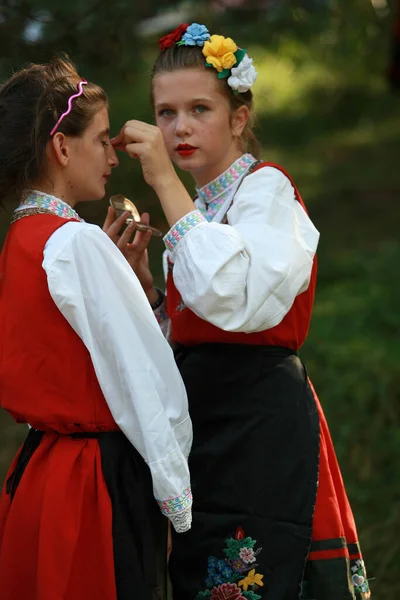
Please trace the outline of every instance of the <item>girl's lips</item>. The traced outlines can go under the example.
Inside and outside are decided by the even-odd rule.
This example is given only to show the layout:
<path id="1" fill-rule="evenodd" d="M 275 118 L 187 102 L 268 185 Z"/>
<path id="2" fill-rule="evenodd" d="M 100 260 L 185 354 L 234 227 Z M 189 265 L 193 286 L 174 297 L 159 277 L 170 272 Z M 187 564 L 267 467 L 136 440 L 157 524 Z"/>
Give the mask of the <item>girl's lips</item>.
<path id="1" fill-rule="evenodd" d="M 197 148 L 189 146 L 183 145 L 182 146 L 178 146 L 176 150 L 179 155 L 182 156 L 191 156 L 197 149 Z"/>

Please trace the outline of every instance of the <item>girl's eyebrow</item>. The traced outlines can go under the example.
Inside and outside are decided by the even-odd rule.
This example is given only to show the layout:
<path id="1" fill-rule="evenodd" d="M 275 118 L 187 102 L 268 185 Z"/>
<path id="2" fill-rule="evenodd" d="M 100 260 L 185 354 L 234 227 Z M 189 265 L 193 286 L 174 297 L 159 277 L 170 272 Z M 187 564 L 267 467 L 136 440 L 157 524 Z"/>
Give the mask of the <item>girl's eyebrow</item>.
<path id="1" fill-rule="evenodd" d="M 97 137 L 100 138 L 108 136 L 106 137 L 108 137 L 110 133 L 110 129 L 108 127 L 100 132 L 99 133 Z"/>
<path id="2" fill-rule="evenodd" d="M 198 98 L 192 98 L 187 102 L 190 102 L 190 104 L 203 103 L 207 103 L 211 104 L 213 102 L 212 99 L 204 97 L 200 97 Z M 162 108 L 169 107 L 174 103 L 170 102 L 161 102 L 163 103 L 159 103 L 155 104 L 155 108 L 158 109 Z"/>

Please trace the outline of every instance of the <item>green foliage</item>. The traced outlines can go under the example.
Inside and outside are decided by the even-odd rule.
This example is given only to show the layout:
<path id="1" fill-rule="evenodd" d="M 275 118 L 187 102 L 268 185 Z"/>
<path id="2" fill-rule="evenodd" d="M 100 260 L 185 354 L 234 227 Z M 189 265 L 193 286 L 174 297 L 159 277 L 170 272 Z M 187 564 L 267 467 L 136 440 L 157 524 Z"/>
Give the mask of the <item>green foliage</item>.
<path id="1" fill-rule="evenodd" d="M 257 541 L 249 537 L 239 540 L 233 539 L 235 538 L 230 538 L 226 540 L 226 549 L 224 549 L 224 552 L 227 557 L 232 560 L 238 558 L 239 556 L 240 549 L 245 547 L 248 548 L 253 548 Z"/>
<path id="2" fill-rule="evenodd" d="M 244 598 L 248 598 L 250 600 L 259 600 L 263 597 L 259 595 L 252 591 L 242 591 L 241 593 Z"/>

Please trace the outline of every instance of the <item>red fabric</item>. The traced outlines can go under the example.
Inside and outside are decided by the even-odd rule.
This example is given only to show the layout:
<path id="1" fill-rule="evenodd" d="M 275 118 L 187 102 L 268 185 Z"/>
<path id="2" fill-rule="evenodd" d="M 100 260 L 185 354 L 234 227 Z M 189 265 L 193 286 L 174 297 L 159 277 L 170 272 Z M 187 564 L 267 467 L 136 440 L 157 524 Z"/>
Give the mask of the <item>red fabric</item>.
<path id="1" fill-rule="evenodd" d="M 88 351 L 77 334 L 73 330 L 62 315 L 50 296 L 45 272 L 42 267 L 44 246 L 52 233 L 67 221 L 54 215 L 36 215 L 21 219 L 12 225 L 4 245 L 0 260 L 0 339 L 7 341 L 2 343 L 0 359 L 0 405 L 19 422 L 28 422 L 37 429 L 52 430 L 60 432 L 110 430 L 118 429 L 112 417 L 99 386 Z"/>
<path id="2" fill-rule="evenodd" d="M 99 447 L 96 439 L 75 439 L 59 433 L 118 429 L 110 413 L 97 381 L 89 354 L 80 339 L 60 313 L 49 295 L 45 273 L 42 267 L 44 245 L 51 234 L 67 221 L 55 216 L 39 215 L 24 218 L 12 225 L 0 258 L 0 405 L 21 422 L 28 422 L 46 432 L 25 471 L 12 504 L 4 486 L 0 500 L 0 575 L 2 600 L 116 600 L 114 573 L 111 504 L 102 472 Z M 12 473 L 15 460 L 8 475 Z"/>
<path id="3" fill-rule="evenodd" d="M 344 538 L 347 544 L 358 544 L 358 539 L 356 527 L 352 511 L 346 493 L 342 477 L 335 453 L 331 437 L 322 407 L 311 382 L 309 381 L 317 406 L 320 422 L 320 449 L 319 472 L 319 482 L 313 521 L 312 541 L 330 540 L 340 538 Z M 349 557 L 349 552 L 347 546 L 342 549 L 334 550 L 315 551 L 310 553 L 308 560 L 316 560 L 332 558 L 339 556 Z M 361 553 L 356 554 L 352 553 L 351 558 L 361 558 Z"/>
<path id="4" fill-rule="evenodd" d="M 172 341 L 185 345 L 193 345 L 209 342 L 281 346 L 296 350 L 300 348 L 304 342 L 308 333 L 314 299 L 317 271 L 317 261 L 315 257 L 311 275 L 310 283 L 306 291 L 297 296 L 290 310 L 279 325 L 270 329 L 260 332 L 250 334 L 224 331 L 199 317 L 187 307 L 181 311 L 180 307 L 182 300 L 173 280 L 173 269 L 168 273 L 167 282 L 167 306 L 168 314 L 171 320 Z M 297 188 L 288 174 L 279 165 L 263 162 L 255 170 L 268 166 L 276 168 L 283 172 L 290 180 L 295 190 L 296 198 L 305 210 L 305 206 Z"/>

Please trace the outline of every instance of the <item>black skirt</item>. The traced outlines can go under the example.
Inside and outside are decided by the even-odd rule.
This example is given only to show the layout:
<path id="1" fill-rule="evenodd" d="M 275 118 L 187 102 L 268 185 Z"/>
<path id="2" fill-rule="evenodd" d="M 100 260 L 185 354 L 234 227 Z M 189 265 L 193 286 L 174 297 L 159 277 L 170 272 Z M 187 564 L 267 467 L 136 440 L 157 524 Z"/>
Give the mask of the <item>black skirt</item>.
<path id="1" fill-rule="evenodd" d="M 312 521 L 317 489 L 319 445 L 319 417 L 304 367 L 295 352 L 284 348 L 218 344 L 206 344 L 197 347 L 181 349 L 177 354 L 177 362 L 186 386 L 194 431 L 194 442 L 189 461 L 194 502 L 192 530 L 183 534 L 174 534 L 170 568 L 174 600 L 233 599 L 293 600 L 301 597 L 302 580 L 312 535 Z"/>

